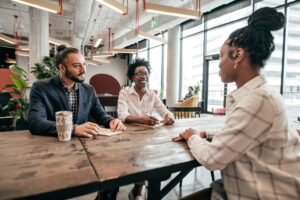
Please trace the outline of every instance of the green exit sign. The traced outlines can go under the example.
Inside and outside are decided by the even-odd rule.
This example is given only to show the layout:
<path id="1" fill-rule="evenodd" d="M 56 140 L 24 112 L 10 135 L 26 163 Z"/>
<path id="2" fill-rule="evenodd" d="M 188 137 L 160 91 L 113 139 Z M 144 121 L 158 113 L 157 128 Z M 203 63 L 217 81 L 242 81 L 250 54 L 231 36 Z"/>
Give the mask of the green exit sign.
<path id="1" fill-rule="evenodd" d="M 153 28 L 157 26 L 157 19 L 153 19 L 150 24 L 151 28 Z"/>

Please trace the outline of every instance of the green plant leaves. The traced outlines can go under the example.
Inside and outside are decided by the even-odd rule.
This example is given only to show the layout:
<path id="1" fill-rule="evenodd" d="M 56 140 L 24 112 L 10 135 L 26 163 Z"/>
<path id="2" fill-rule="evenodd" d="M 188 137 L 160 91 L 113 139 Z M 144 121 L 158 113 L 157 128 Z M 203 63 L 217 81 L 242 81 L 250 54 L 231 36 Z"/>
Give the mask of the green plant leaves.
<path id="1" fill-rule="evenodd" d="M 10 76 L 10 78 L 11 78 L 18 89 L 23 90 L 27 88 L 27 83 L 25 81 L 14 76 Z"/>
<path id="2" fill-rule="evenodd" d="M 18 65 L 12 65 L 8 68 L 10 68 L 11 72 L 19 76 L 21 79 L 26 80 L 27 78 L 27 72 L 23 69 L 22 68 L 17 66 Z"/>
<path id="3" fill-rule="evenodd" d="M 5 85 L 2 89 L 11 88 L 14 88 L 12 87 L 16 88 L 16 85 L 14 84 L 9 84 Z"/>
<path id="4" fill-rule="evenodd" d="M 49 78 L 56 76 L 59 72 L 55 64 L 55 60 L 54 58 L 45 56 L 43 60 L 43 63 L 35 63 L 35 66 L 30 69 L 32 69 L 31 73 L 32 72 L 36 73 L 36 76 L 38 80 L 41 80 Z"/>

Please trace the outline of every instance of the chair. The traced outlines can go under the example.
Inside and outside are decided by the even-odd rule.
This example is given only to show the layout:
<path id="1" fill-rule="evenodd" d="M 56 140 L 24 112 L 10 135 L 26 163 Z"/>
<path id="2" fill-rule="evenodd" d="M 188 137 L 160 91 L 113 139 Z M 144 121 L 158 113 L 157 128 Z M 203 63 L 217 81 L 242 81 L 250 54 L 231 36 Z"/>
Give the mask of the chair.
<path id="1" fill-rule="evenodd" d="M 214 117 L 217 116 L 225 116 L 226 114 L 226 108 L 214 108 L 216 109 L 212 108 L 212 113 Z"/>
<path id="2" fill-rule="evenodd" d="M 90 80 L 90 85 L 92 85 L 95 89 L 97 95 L 103 95 L 107 94 L 114 95 L 118 96 L 121 89 L 121 87 L 118 81 L 118 80 L 111 76 L 106 74 L 95 74 Z"/>
<path id="3" fill-rule="evenodd" d="M 196 118 L 198 114 L 198 117 L 200 117 L 201 109 L 201 107 L 168 107 L 168 110 L 172 112 L 176 120 L 177 119 L 183 119 L 192 118 Z"/>
<path id="4" fill-rule="evenodd" d="M 8 130 L 13 129 L 13 116 L 9 116 L 9 112 L 10 110 L 8 106 L 9 99 L 11 98 L 11 94 L 8 92 L 1 92 L 0 95 L 0 131 L 4 130 Z"/>
<path id="5" fill-rule="evenodd" d="M 199 98 L 198 96 L 193 96 L 189 98 L 177 104 L 176 103 L 176 107 L 194 107 L 198 106 L 198 102 Z"/>
<path id="6" fill-rule="evenodd" d="M 199 97 L 197 96 L 193 96 L 189 98 L 180 103 L 176 104 L 175 107 L 198 107 L 198 103 Z M 189 115 L 190 116 L 181 116 L 184 118 L 189 118 L 196 113 L 190 112 L 189 113 L 185 113 Z M 175 112 L 173 112 L 173 114 L 175 117 L 176 119 L 176 117 L 180 118 L 181 113 Z"/>
<path id="7" fill-rule="evenodd" d="M 118 106 L 104 106 L 105 111 L 110 115 L 115 118 L 118 118 L 117 107 Z"/>

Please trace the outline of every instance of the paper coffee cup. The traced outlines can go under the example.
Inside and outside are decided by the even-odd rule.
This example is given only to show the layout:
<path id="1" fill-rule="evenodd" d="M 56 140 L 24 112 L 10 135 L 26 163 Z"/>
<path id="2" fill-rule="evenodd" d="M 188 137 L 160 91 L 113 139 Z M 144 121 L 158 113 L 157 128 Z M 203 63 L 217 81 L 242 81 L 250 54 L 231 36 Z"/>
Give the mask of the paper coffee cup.
<path id="1" fill-rule="evenodd" d="M 72 117 L 72 112 L 70 111 L 60 111 L 55 113 L 56 119 L 56 127 L 59 141 L 67 141 L 71 140 L 72 130 L 73 126 Z"/>

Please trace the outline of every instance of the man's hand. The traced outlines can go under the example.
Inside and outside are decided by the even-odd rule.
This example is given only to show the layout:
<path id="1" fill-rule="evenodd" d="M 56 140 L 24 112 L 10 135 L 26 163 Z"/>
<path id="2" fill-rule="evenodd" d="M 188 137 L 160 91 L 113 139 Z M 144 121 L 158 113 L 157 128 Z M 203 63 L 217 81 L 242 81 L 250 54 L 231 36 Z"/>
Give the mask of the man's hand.
<path id="1" fill-rule="evenodd" d="M 156 117 L 152 116 L 149 116 L 145 117 L 141 117 L 141 123 L 144 124 L 148 125 L 153 126 L 159 123 L 159 121 Z"/>
<path id="2" fill-rule="evenodd" d="M 76 126 L 75 126 L 74 130 L 74 134 L 78 136 L 88 137 L 90 138 L 94 135 L 96 136 L 100 128 L 97 124 L 90 122 L 86 122 L 86 123 Z"/>
<path id="3" fill-rule="evenodd" d="M 122 131 L 126 130 L 126 126 L 121 122 L 122 121 L 118 119 L 114 119 L 110 121 L 109 125 L 111 130 L 114 131 Z"/>
<path id="4" fill-rule="evenodd" d="M 196 130 L 190 128 L 186 130 L 182 133 L 178 135 L 180 136 L 178 136 L 171 139 L 176 142 L 179 141 L 184 140 L 188 141 L 191 136 L 195 134 L 196 134 Z"/>
<path id="5" fill-rule="evenodd" d="M 164 125 L 171 125 L 175 122 L 174 121 L 171 117 L 169 117 L 168 113 L 165 117 L 164 122 L 163 121 Z"/>

